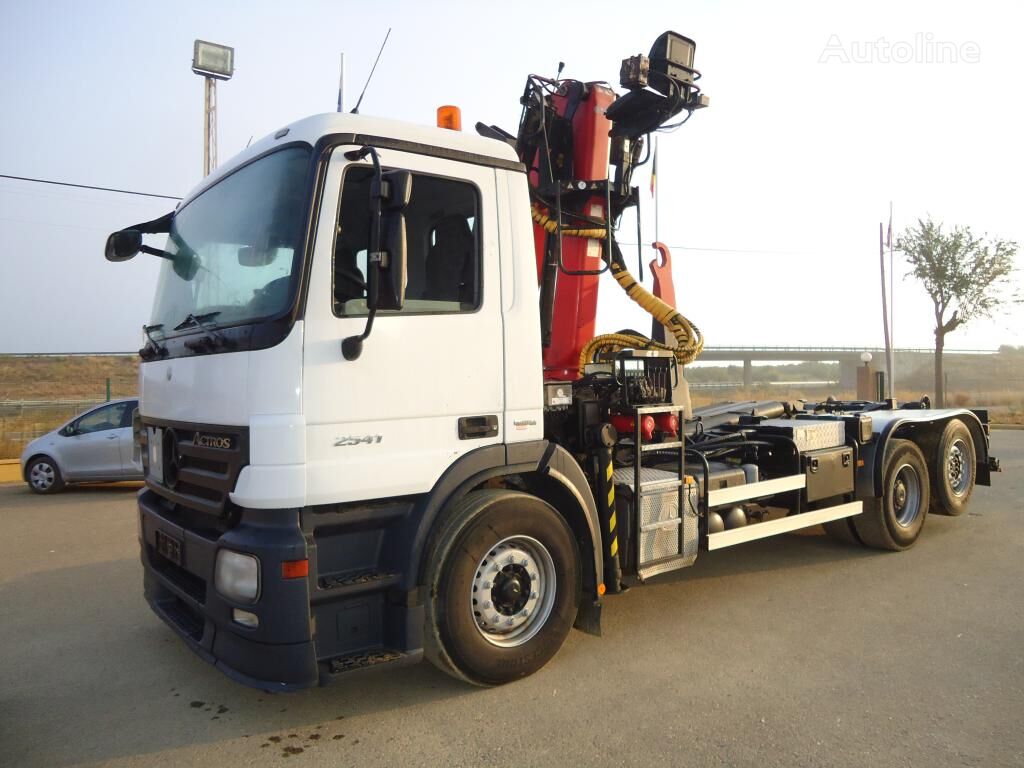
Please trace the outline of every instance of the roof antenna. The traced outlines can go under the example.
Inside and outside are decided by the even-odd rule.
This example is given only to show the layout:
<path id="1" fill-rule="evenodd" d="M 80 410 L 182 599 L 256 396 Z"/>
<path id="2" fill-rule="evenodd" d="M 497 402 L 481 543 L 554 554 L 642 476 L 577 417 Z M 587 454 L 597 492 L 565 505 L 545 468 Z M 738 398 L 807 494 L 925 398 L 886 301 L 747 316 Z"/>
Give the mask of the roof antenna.
<path id="1" fill-rule="evenodd" d="M 355 106 L 351 111 L 351 114 L 358 114 L 360 105 L 374 72 L 381 55 L 383 51 L 391 31 L 391 28 L 389 27 L 376 58 L 363 89 Z"/>

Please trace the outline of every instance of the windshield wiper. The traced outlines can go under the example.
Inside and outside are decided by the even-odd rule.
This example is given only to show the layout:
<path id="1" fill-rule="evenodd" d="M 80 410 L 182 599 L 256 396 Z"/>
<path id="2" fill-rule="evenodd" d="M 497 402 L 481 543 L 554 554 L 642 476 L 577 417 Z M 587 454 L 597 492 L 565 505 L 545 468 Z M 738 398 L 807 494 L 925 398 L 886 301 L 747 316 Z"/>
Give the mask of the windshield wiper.
<path id="1" fill-rule="evenodd" d="M 185 319 L 173 329 L 177 331 L 193 326 L 198 326 L 212 333 L 217 330 L 217 325 L 212 323 L 207 325 L 208 321 L 221 314 L 220 310 L 197 315 L 192 313 L 188 314 Z"/>
<path id="2" fill-rule="evenodd" d="M 157 324 L 145 325 L 142 328 L 148 343 L 145 347 L 139 350 L 139 356 L 145 360 L 149 360 L 156 356 L 163 357 L 168 356 L 168 351 L 165 345 L 161 345 L 152 335 L 153 331 L 161 330 L 163 326 L 162 322 Z"/>
<path id="3" fill-rule="evenodd" d="M 218 346 L 232 348 L 236 346 L 236 341 L 223 335 L 215 323 L 209 321 L 221 314 L 220 310 L 197 315 L 190 313 L 174 330 L 182 330 L 189 327 L 197 326 L 206 331 L 206 335 L 197 341 L 186 341 L 185 346 L 196 351 L 214 350 Z"/>

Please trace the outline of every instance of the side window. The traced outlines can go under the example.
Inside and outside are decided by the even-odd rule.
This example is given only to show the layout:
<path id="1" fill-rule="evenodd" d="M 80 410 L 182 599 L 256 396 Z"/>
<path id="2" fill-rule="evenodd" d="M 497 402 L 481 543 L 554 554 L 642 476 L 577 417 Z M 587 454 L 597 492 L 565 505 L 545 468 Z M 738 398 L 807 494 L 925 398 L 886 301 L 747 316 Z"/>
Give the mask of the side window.
<path id="1" fill-rule="evenodd" d="M 129 404 L 123 402 L 98 409 L 82 417 L 77 423 L 77 433 L 82 434 L 121 428 Z"/>
<path id="2" fill-rule="evenodd" d="M 453 313 L 474 311 L 480 306 L 481 283 L 478 193 L 475 187 L 467 182 L 414 173 L 410 203 L 404 211 L 407 231 L 408 279 L 405 305 L 401 313 Z M 370 215 L 369 194 L 372 169 L 357 166 L 348 168 L 343 183 L 333 261 L 333 298 L 335 315 L 353 316 L 366 314 L 366 268 L 370 234 Z"/>
<path id="3" fill-rule="evenodd" d="M 120 426 L 123 427 L 133 427 L 133 416 L 134 412 L 138 407 L 138 401 L 129 401 L 123 411 L 123 419 Z"/>

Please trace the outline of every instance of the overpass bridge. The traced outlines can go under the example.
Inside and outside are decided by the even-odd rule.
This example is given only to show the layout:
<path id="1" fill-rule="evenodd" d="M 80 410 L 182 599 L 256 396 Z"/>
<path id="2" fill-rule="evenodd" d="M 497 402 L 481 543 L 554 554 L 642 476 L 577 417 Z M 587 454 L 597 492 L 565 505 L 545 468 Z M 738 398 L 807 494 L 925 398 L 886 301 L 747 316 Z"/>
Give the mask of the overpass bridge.
<path id="1" fill-rule="evenodd" d="M 840 363 L 840 386 L 846 388 L 856 388 L 856 368 L 863 364 L 860 355 L 867 351 L 873 355 L 873 367 L 878 369 L 885 358 L 885 349 L 874 347 L 759 346 L 706 346 L 697 361 L 705 363 L 714 361 L 729 362 L 743 362 L 743 386 L 748 389 L 753 383 L 752 367 L 754 361 L 788 362 L 819 361 Z M 997 350 L 967 350 L 945 349 L 944 355 L 995 355 Z M 900 356 L 913 354 L 934 355 L 934 349 L 918 348 L 896 348 L 893 353 Z"/>

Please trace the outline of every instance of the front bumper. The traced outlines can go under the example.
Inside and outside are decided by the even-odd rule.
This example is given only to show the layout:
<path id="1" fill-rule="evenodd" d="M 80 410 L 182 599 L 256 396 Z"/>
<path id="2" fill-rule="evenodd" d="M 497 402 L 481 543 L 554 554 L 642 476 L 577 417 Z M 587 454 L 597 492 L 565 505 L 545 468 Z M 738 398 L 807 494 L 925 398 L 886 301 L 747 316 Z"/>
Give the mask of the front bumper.
<path id="1" fill-rule="evenodd" d="M 309 579 L 282 579 L 281 562 L 307 558 L 306 542 L 299 525 L 299 510 L 243 510 L 239 522 L 226 532 L 179 524 L 167 503 L 150 490 L 142 490 L 138 502 L 145 598 L 154 611 L 201 657 L 238 682 L 267 691 L 288 691 L 317 685 L 318 670 L 311 625 Z M 238 603 L 222 596 L 214 589 L 214 566 L 217 550 L 223 547 L 255 555 L 260 560 L 261 582 L 259 596 L 255 604 Z M 181 561 L 178 565 L 157 552 L 157 530 L 181 544 Z M 250 630 L 231 620 L 234 607 L 253 612 L 260 618 L 259 626 Z"/>

